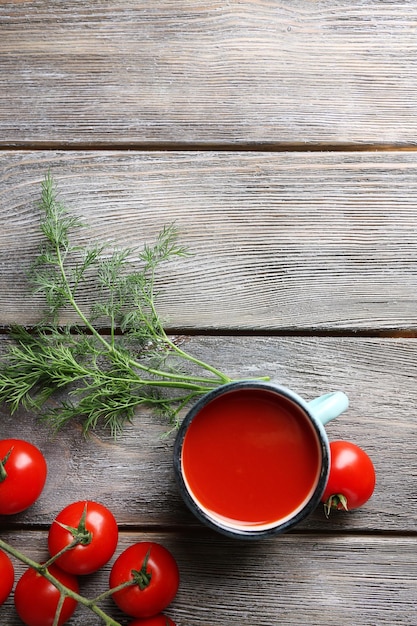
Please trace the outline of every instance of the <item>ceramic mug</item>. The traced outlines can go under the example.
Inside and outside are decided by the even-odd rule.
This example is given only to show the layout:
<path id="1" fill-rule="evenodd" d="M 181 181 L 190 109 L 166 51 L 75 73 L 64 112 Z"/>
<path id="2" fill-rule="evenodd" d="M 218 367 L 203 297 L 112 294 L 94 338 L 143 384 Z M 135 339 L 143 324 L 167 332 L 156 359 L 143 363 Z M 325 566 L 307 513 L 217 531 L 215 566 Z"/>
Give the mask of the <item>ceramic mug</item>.
<path id="1" fill-rule="evenodd" d="M 317 507 L 326 485 L 329 469 L 329 444 L 324 425 L 347 408 L 349 398 L 341 391 L 329 393 L 307 402 L 290 389 L 268 382 L 244 380 L 223 385 L 204 395 L 188 412 L 178 431 L 174 447 L 174 471 L 181 494 L 186 504 L 198 519 L 210 527 L 228 536 L 245 539 L 255 539 L 283 532 L 297 524 Z"/>

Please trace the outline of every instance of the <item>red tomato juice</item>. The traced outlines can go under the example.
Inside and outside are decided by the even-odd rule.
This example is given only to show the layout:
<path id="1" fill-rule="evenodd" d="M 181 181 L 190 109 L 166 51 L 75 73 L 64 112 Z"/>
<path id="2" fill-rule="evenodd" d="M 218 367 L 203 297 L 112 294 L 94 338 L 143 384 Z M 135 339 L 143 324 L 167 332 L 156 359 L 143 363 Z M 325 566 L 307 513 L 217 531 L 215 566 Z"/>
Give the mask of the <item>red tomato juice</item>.
<path id="1" fill-rule="evenodd" d="M 258 389 L 250 389 L 230 392 L 216 398 L 205 406 L 193 419 L 184 438 L 181 458 L 184 478 L 190 494 L 208 515 L 236 526 L 269 526 L 293 516 L 310 498 L 317 484 L 321 466 L 321 450 L 318 436 L 302 409 L 285 398 Z"/>

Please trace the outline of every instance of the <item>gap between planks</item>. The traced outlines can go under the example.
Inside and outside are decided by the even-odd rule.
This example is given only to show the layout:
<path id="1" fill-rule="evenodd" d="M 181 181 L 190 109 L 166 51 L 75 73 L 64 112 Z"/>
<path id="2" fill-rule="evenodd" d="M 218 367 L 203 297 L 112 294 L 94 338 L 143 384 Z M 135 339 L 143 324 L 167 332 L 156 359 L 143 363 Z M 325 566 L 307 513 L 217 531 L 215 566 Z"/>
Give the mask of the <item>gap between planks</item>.
<path id="1" fill-rule="evenodd" d="M 18 142 L 0 144 L 0 152 L 13 151 L 25 151 L 29 152 L 40 151 L 112 151 L 151 151 L 194 152 L 199 151 L 204 152 L 208 151 L 221 152 L 274 152 L 278 153 L 293 152 L 387 152 L 391 151 L 404 152 L 417 152 L 417 144 L 351 143 L 339 143 L 335 144 L 319 143 L 296 143 L 238 142 L 234 143 L 198 142 L 121 142 L 117 141 L 101 142 L 62 142 L 58 141 L 46 142 L 39 141 L 31 142 Z"/>
<path id="2" fill-rule="evenodd" d="M 300 528 L 281 534 L 277 534 L 271 538 L 277 540 L 282 536 L 290 537 L 303 536 L 338 537 L 342 538 L 351 537 L 369 537 L 385 539 L 391 538 L 395 539 L 402 538 L 417 538 L 417 531 L 400 529 L 401 530 L 391 530 L 359 529 L 355 528 L 349 529 L 334 529 Z M 158 534 L 162 533 L 172 535 L 185 534 L 195 536 L 204 535 L 209 532 L 205 526 L 189 526 L 186 528 L 182 525 L 175 526 L 175 525 L 154 524 L 144 525 L 131 525 L 120 523 L 118 525 L 120 535 L 123 536 L 140 533 L 145 534 Z M 3 524 L 2 529 L 3 533 L 11 532 L 15 533 L 21 531 L 48 532 L 51 524 L 39 524 L 27 522 L 15 523 L 11 522 Z M 221 536 L 213 533 L 212 538 Z M 258 541 L 261 545 L 262 540 Z"/>
<path id="3" fill-rule="evenodd" d="M 172 328 L 166 327 L 165 331 L 169 336 L 184 337 L 196 337 L 200 336 L 209 337 L 284 337 L 332 337 L 349 338 L 353 337 L 366 338 L 397 338 L 402 339 L 413 338 L 417 338 L 417 329 L 413 328 L 395 329 L 386 329 L 382 330 L 377 328 L 361 329 L 316 329 L 312 328 L 308 329 L 271 329 L 267 328 L 263 329 L 246 329 L 226 328 L 216 329 L 194 328 Z M 6 327 L 0 327 L 0 336 L 9 336 L 11 328 Z M 107 336 L 111 334 L 109 328 L 98 328 L 100 334 Z M 75 334 L 79 334 L 81 330 L 79 326 L 74 325 L 72 332 Z M 25 328 L 29 332 L 36 332 L 36 327 L 28 327 Z M 116 329 L 115 336 L 121 336 L 122 332 Z M 90 334 L 88 330 L 85 334 Z"/>

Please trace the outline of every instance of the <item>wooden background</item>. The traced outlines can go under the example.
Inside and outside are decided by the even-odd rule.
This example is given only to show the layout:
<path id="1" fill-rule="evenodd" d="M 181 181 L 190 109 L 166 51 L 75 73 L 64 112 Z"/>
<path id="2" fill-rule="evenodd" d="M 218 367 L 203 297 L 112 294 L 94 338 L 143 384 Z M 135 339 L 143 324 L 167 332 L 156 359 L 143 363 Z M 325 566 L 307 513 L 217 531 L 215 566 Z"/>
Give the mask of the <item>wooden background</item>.
<path id="1" fill-rule="evenodd" d="M 122 529 L 119 550 L 132 541 L 150 537 L 166 544 L 178 559 L 183 583 L 168 613 L 179 626 L 417 625 L 417 453 L 417 338 L 417 2 L 413 0 L 294 1 L 250 0 L 211 1 L 77 0 L 0 1 L 0 350 L 6 347 L 10 323 L 33 324 L 40 318 L 42 302 L 28 293 L 26 272 L 40 242 L 38 205 L 41 181 L 49 169 L 57 182 L 61 200 L 89 225 L 78 237 L 135 246 L 153 239 L 164 223 L 176 222 L 182 241 L 194 254 L 169 265 L 159 277 L 159 309 L 170 332 L 181 336 L 186 348 L 234 376 L 268 375 L 310 399 L 323 392 L 342 388 L 350 397 L 350 409 L 327 427 L 330 439 L 347 438 L 364 447 L 374 460 L 378 484 L 373 499 L 360 511 L 325 518 L 320 509 L 290 534 L 260 543 L 241 544 L 204 530 L 189 514 L 178 495 L 172 473 L 172 436 L 161 438 L 167 426 L 148 412 L 141 413 L 117 442 L 100 430 L 85 442 L 76 423 L 56 437 L 24 410 L 12 417 L 1 408 L 0 436 L 22 436 L 44 450 L 50 469 L 45 492 L 31 510 L 12 518 L 0 518 L 1 534 L 36 559 L 45 556 L 46 531 L 55 514 L 69 502 L 83 498 L 99 499 L 113 510 Z M 1 626 L 20 625 L 10 598 L 0 610 Z M 87 578 L 82 588 L 92 595 L 106 585 L 108 567 L 101 575 Z M 92 626 L 100 622 L 79 609 L 70 624 Z M 82 300 L 87 309 L 93 297 L 87 285 Z M 109 602 L 108 610 L 122 620 Z"/>

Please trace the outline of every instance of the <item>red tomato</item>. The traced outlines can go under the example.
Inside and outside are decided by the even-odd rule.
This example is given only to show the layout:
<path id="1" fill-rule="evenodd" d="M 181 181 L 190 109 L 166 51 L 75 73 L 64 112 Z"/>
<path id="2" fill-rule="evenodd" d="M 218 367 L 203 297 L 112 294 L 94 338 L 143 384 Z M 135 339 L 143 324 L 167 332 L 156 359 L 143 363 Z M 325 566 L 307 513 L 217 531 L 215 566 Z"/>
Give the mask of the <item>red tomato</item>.
<path id="1" fill-rule="evenodd" d="M 151 617 L 161 612 L 169 605 L 176 595 L 179 585 L 179 572 L 177 564 L 171 553 L 163 546 L 154 542 L 140 542 L 130 546 L 123 552 L 119 556 L 114 563 L 110 575 L 109 584 L 112 589 L 128 581 L 134 581 L 136 583 L 114 593 L 112 597 L 121 610 L 134 617 Z"/>
<path id="2" fill-rule="evenodd" d="M 43 576 L 30 567 L 22 576 L 17 583 L 14 595 L 15 606 L 18 614 L 26 626 L 53 626 L 54 620 L 60 597 L 60 593 L 56 587 Z M 53 565 L 47 569 L 50 573 L 68 588 L 77 593 L 79 589 L 76 577 L 61 570 L 57 567 Z M 77 603 L 74 599 L 66 597 L 64 601 L 58 622 L 58 626 L 62 626 L 65 622 L 69 620 L 75 610 Z"/>
<path id="3" fill-rule="evenodd" d="M 375 488 L 376 478 L 374 466 L 367 453 L 355 444 L 345 441 L 335 441 L 330 443 L 330 471 L 328 481 L 321 501 L 325 503 L 326 514 L 328 515 L 331 508 L 348 510 L 359 508 L 369 500 Z"/>
<path id="4" fill-rule="evenodd" d="M 136 619 L 128 624 L 130 626 L 176 626 L 174 622 L 167 616 L 161 613 L 152 617 L 141 619 Z"/>
<path id="5" fill-rule="evenodd" d="M 115 552 L 118 541 L 118 526 L 112 513 L 104 505 L 91 501 L 79 501 L 69 505 L 58 514 L 50 528 L 48 536 L 48 547 L 52 557 L 72 543 L 75 537 L 80 536 L 81 543 L 68 550 L 54 562 L 66 572 L 78 575 L 89 574 L 98 570 L 108 562 Z"/>
<path id="6" fill-rule="evenodd" d="M 4 552 L 0 550 L 0 605 L 2 605 L 8 597 L 13 588 L 14 580 L 14 568 L 12 563 L 8 555 Z"/>
<path id="7" fill-rule="evenodd" d="M 38 448 L 29 442 L 17 439 L 0 440 L 0 515 L 11 515 L 21 512 L 33 504 L 41 494 L 46 480 L 47 472 L 47 466 L 44 457 Z"/>

